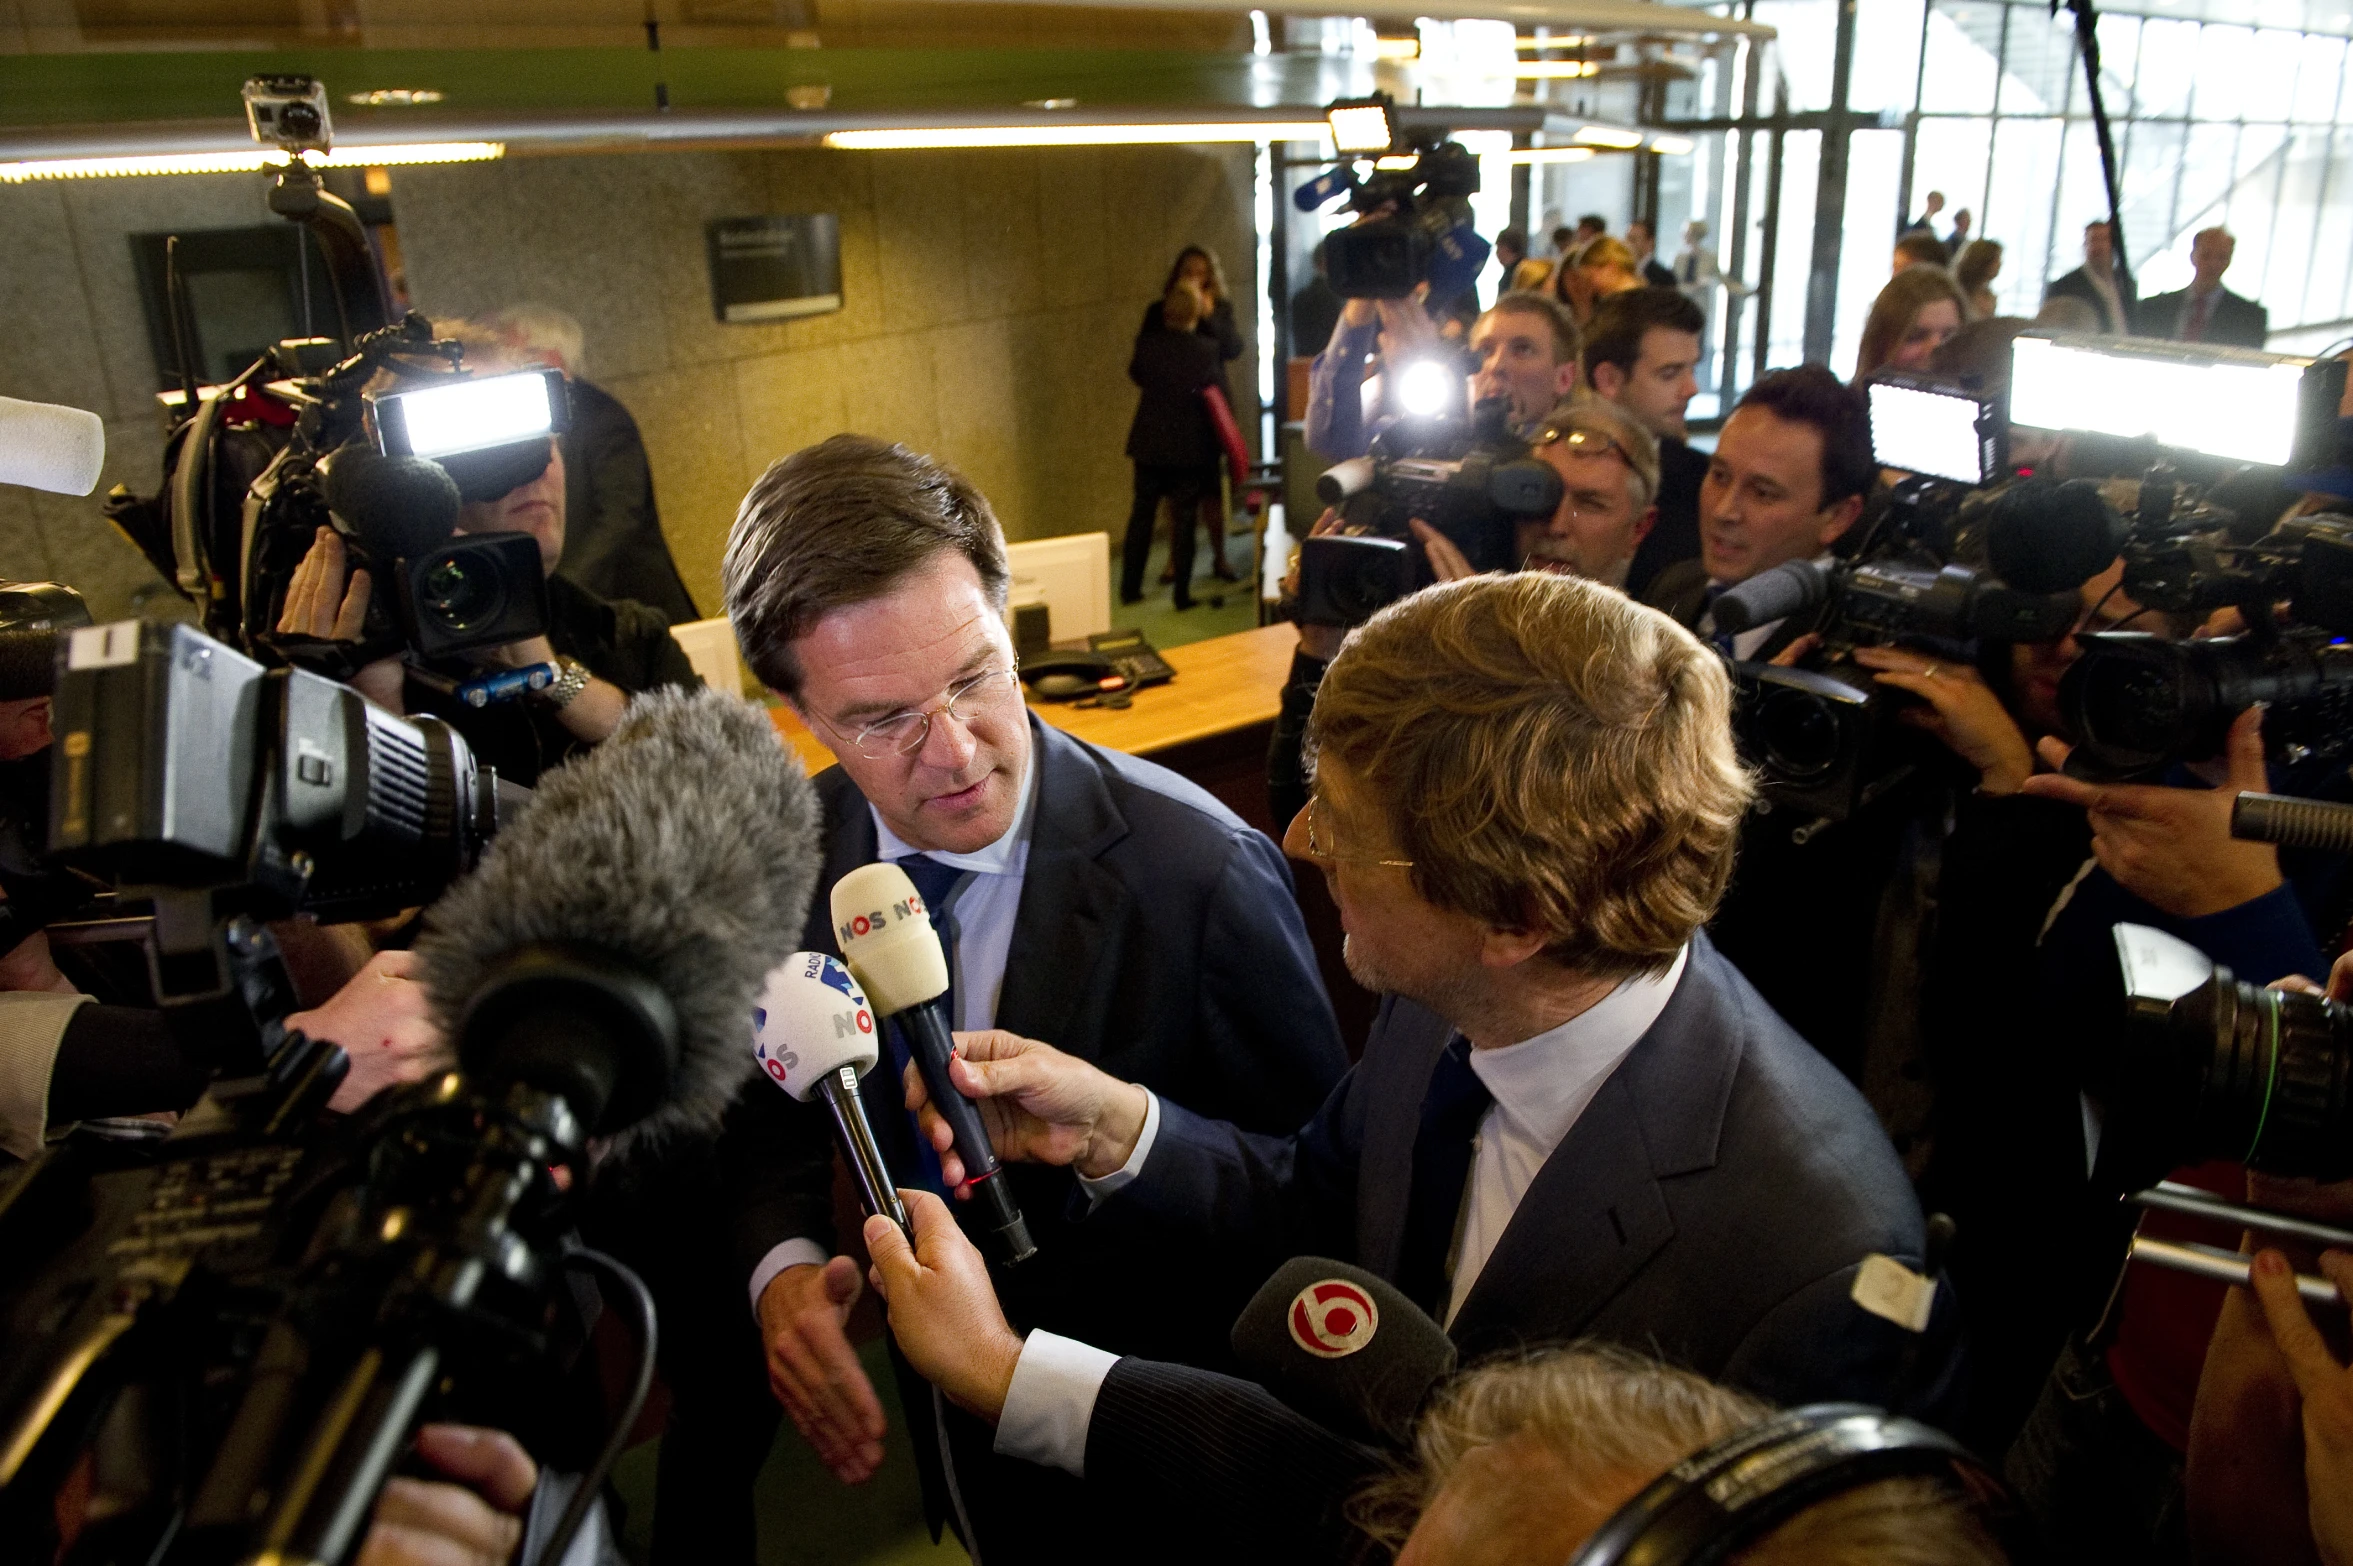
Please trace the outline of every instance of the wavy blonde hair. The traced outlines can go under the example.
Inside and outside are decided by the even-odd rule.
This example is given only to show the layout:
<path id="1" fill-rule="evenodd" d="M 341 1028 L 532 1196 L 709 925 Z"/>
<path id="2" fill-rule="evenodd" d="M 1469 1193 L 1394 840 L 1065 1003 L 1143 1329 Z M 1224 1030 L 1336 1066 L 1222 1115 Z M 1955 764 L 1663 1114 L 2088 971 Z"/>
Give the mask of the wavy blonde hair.
<path id="1" fill-rule="evenodd" d="M 1440 584 L 1389 606 L 1351 636 L 1323 679 L 1307 731 L 1310 757 L 1337 762 L 1379 799 L 1393 841 L 1413 860 L 1412 883 L 1426 901 L 1502 927 L 1541 931 L 1550 960 L 1597 978 L 1660 971 L 1716 909 L 1732 870 L 1737 834 L 1754 789 L 1733 748 L 1729 680 L 1720 658 L 1667 616 L 1592 582 L 1538 572 Z"/>

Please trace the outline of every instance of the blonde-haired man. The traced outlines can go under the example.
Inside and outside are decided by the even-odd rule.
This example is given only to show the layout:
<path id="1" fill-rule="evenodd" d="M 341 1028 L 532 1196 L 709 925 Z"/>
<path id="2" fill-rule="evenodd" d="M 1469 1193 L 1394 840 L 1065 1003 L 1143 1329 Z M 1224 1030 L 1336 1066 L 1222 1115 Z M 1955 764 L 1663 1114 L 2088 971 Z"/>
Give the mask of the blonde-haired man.
<path id="1" fill-rule="evenodd" d="M 1463 1358 L 1583 1336 L 1643 1347 L 1777 1401 L 1891 1397 L 1910 1332 L 1853 1301 L 1857 1271 L 1874 1252 L 1919 1264 L 1923 1224 L 1901 1167 L 1864 1100 L 1717 955 L 1701 929 L 1724 891 L 1751 785 L 1732 748 L 1722 660 L 1666 617 L 1582 578 L 1527 572 L 1446 583 L 1388 607 L 1353 635 L 1326 674 L 1309 727 L 1315 786 L 1284 847 L 1324 873 L 1344 918 L 1350 971 L 1387 996 L 1361 1061 L 1302 1131 L 1272 1139 L 1203 1118 L 1046 1045 L 996 1032 L 962 1036 L 957 1086 L 985 1105 L 1002 1156 L 1072 1165 L 1095 1205 L 1087 1221 L 1273 1268 L 1295 1254 L 1342 1257 L 1388 1278 L 1447 1327 Z M 1299 1475 L 1259 1478 L 1281 1450 L 1279 1405 L 1245 1384 L 1118 1359 L 1040 1332 L 1022 1342 L 1001 1329 L 943 1205 L 915 1201 L 915 1247 L 873 1225 L 867 1234 L 901 1347 L 946 1394 L 1000 1422 L 997 1448 L 1109 1483 L 1154 1486 L 1156 1473 L 1194 1473 L 1280 1534 L 1325 1501 Z"/>

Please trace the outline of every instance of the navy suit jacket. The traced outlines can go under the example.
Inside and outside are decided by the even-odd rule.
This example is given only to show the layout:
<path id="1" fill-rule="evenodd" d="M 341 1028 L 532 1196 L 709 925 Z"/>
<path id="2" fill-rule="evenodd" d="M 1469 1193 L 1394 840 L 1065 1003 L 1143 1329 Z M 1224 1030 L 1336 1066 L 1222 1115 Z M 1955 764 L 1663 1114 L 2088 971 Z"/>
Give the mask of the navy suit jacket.
<path id="1" fill-rule="evenodd" d="M 2103 322 L 2102 330 L 2114 334 L 2132 332 L 2138 308 L 2136 286 L 2130 275 L 2119 270 L 2111 274 L 2123 315 L 2121 319 L 2112 318 L 2105 302 L 2084 268 L 2080 267 L 2047 284 L 2044 298 L 2065 297 L 2078 299 L 2090 305 Z"/>
<path id="2" fill-rule="evenodd" d="M 1463 1360 L 1590 1337 L 1645 1351 L 1782 1403 L 1892 1400 L 1912 1335 L 1855 1304 L 1849 1295 L 1861 1262 L 1875 1251 L 1920 1266 L 1924 1222 L 1900 1163 L 1862 1096 L 1776 1015 L 1701 933 L 1669 1005 L 1611 1076 L 1539 1172 L 1448 1329 Z M 1163 1103 L 1161 1128 L 1138 1179 L 1103 1203 L 1096 1218 L 1169 1235 L 1208 1233 L 1269 1269 L 1292 1254 L 1334 1255 L 1396 1280 L 1423 1095 L 1452 1028 L 1424 1007 L 1393 997 L 1385 1002 L 1363 1058 L 1308 1125 L 1289 1139 L 1258 1136 Z M 1328 1550 L 1345 1532 L 1338 1505 L 1373 1464 L 1368 1456 L 1245 1382 L 1186 1368 L 1123 1358 L 1103 1385 L 1089 1429 L 1085 1472 L 1102 1499 L 1149 1512 L 1195 1545 L 1257 1539 L 1246 1554 Z M 1953 1313 L 1941 1308 L 1918 1359 L 1932 1379 L 1949 1368 Z M 1214 1517 L 1169 1510 L 1183 1494 L 1221 1496 Z"/>
<path id="3" fill-rule="evenodd" d="M 2223 288 L 2211 309 L 2202 340 L 2206 344 L 2236 346 L 2261 350 L 2268 344 L 2268 317 L 2266 308 L 2253 300 Z M 2141 301 L 2135 314 L 2136 334 L 2146 337 L 2175 339 L 2188 295 L 2187 289 L 2149 297 Z"/>

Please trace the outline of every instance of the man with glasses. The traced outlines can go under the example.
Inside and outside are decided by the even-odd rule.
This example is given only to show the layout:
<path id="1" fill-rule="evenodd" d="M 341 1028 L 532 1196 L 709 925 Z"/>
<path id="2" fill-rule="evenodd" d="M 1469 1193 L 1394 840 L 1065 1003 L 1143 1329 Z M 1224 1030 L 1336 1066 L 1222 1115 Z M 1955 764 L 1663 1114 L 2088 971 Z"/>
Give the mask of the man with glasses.
<path id="1" fill-rule="evenodd" d="M 1654 498 L 1659 480 L 1658 446 L 1647 431 L 1612 405 L 1595 399 L 1573 399 L 1557 405 L 1529 438 L 1534 456 L 1554 469 L 1563 482 L 1563 497 L 1552 516 L 1523 520 L 1517 526 L 1514 551 L 1522 569 L 1585 577 L 1622 590 L 1638 548 L 1658 519 Z M 1452 540 L 1418 520 L 1412 524 L 1439 581 L 1459 580 L 1476 572 Z"/>
<path id="2" fill-rule="evenodd" d="M 903 866 L 942 929 L 957 1028 L 1007 1027 L 1044 1037 L 1190 1106 L 1270 1132 L 1296 1124 L 1323 1099 L 1347 1063 L 1279 850 L 1199 788 L 1156 765 L 1082 744 L 1026 713 L 1004 610 L 1010 576 L 998 523 L 986 500 L 961 476 L 902 447 L 845 434 L 773 463 L 742 502 L 724 561 L 724 596 L 748 664 L 833 750 L 840 763 L 817 778 L 827 856 L 803 946 L 837 952 L 826 907 L 830 886 L 851 868 L 885 859 Z M 757 1081 L 745 1090 L 722 1145 L 747 1304 L 759 1319 L 772 1390 L 829 1467 L 847 1483 L 871 1477 L 882 1457 L 883 1411 L 842 1329 L 861 1285 L 858 1262 L 835 1252 L 832 1143 L 825 1115 Z M 1014 1318 L 1186 1358 L 1218 1359 L 1231 1318 L 1260 1276 L 1237 1273 L 1214 1249 L 1122 1244 L 1072 1226 L 1073 1178 L 1060 1170 L 1022 1169 L 1011 1177 L 1039 1253 L 1002 1276 L 1003 1299 Z M 977 1553 L 996 1559 L 1063 1558 L 1038 1543 L 1040 1523 L 1077 1518 L 1067 1480 L 991 1460 L 986 1433 L 957 1414 L 935 1429 L 927 1388 L 904 1379 L 906 1412 L 935 1527 L 951 1514 Z M 866 1090 L 888 1165 L 904 1185 L 942 1190 L 938 1163 L 898 1112 L 898 1066 L 886 1055 Z M 744 1492 L 768 1442 L 743 1446 Z"/>
<path id="3" fill-rule="evenodd" d="M 999 1031 L 962 1038 L 957 1085 L 988 1104 L 1000 1157 L 1068 1160 L 1094 1205 L 1082 1228 L 1216 1242 L 1265 1271 L 1300 1253 L 1345 1258 L 1390 1280 L 1447 1328 L 1463 1361 L 1581 1338 L 1629 1345 L 1776 1400 L 1903 1402 L 1946 1363 L 1942 1319 L 1926 1341 L 1855 1296 L 1860 1272 L 1920 1262 L 1924 1225 L 1901 1167 L 1868 1106 L 1761 1001 L 1700 930 L 1726 882 L 1751 784 L 1730 742 L 1730 680 L 1715 654 L 1664 616 L 1587 581 L 1525 572 L 1439 585 L 1384 609 L 1349 639 L 1324 679 L 1311 724 L 1316 786 L 1285 847 L 1322 872 L 1343 915 L 1351 974 L 1386 997 L 1360 1064 L 1291 1137 L 1267 1137 L 1209 1118 L 1046 1044 Z M 1339 1500 L 1292 1413 L 1258 1387 L 1032 1330 L 1022 1341 L 995 1319 L 984 1278 L 938 1204 L 913 1198 L 914 1244 L 876 1248 L 895 1335 L 948 1396 L 998 1422 L 997 1449 L 1075 1474 L 1124 1504 L 1166 1554 L 1244 1536 L 1295 1546 L 1257 1552 L 1303 1559 Z M 1926 1375 L 1909 1385 L 1899 1369 L 1914 1341 Z M 1185 1495 L 1217 1495 L 1217 1508 L 1182 1507 Z"/>

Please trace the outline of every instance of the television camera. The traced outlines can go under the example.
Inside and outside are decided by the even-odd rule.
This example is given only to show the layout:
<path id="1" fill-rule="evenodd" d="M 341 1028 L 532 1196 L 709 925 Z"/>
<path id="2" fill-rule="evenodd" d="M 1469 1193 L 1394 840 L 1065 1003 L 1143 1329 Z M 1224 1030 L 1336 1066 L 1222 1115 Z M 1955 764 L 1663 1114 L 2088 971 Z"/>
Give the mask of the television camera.
<path id="1" fill-rule="evenodd" d="M 1327 277 L 1333 289 L 1345 298 L 1404 299 L 1426 282 L 1434 304 L 1452 300 L 1473 285 L 1492 251 L 1477 231 L 1468 198 L 1481 188 L 1478 161 L 1442 128 L 1403 125 L 1388 94 L 1334 103 L 1326 113 L 1342 162 L 1293 193 L 1298 210 L 1313 213 L 1345 195 L 1347 210 L 1365 215 L 1359 223 L 1326 236 L 1324 247 Z M 1357 161 L 1372 159 L 1370 176 L 1359 176 Z"/>

